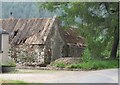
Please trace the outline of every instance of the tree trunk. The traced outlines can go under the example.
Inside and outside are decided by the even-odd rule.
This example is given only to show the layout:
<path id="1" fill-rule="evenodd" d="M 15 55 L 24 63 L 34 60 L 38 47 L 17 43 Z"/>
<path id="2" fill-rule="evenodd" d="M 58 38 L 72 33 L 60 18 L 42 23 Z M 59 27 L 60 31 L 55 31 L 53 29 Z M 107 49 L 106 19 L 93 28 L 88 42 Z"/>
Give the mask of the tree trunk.
<path id="1" fill-rule="evenodd" d="M 111 59 L 115 59 L 117 54 L 117 52 L 119 41 L 119 28 L 117 27 L 115 27 L 114 36 L 114 40 L 111 51 L 110 57 Z"/>

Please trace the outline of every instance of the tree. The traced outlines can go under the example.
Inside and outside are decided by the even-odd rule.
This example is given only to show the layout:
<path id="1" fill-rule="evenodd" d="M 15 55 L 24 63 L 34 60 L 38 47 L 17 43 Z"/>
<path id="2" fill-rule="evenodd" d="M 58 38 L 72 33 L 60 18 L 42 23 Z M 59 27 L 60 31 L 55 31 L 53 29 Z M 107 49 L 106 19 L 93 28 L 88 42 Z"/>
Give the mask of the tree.
<path id="1" fill-rule="evenodd" d="M 51 11 L 54 11 L 59 9 L 59 11 L 61 11 L 60 19 L 62 19 L 64 23 L 64 26 L 76 26 L 81 29 L 80 30 L 81 35 L 85 37 L 88 45 L 88 47 L 93 57 L 98 57 L 96 58 L 110 56 L 110 58 L 114 59 L 116 58 L 116 54 L 117 52 L 119 39 L 118 35 L 119 35 L 118 21 L 119 3 L 117 2 L 90 2 L 92 3 L 84 2 L 52 2 L 50 3 L 45 3 L 41 6 Z"/>

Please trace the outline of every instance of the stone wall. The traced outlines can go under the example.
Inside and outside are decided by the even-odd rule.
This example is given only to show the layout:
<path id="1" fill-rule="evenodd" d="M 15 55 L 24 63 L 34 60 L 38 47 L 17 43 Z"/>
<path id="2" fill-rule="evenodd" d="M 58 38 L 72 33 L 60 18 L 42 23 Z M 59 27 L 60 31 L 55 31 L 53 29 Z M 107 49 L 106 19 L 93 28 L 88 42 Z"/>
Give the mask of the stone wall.
<path id="1" fill-rule="evenodd" d="M 64 42 L 61 37 L 58 29 L 60 29 L 58 25 L 55 25 L 54 30 L 55 28 L 55 33 L 53 37 L 52 38 L 51 47 L 52 51 L 52 55 L 51 58 L 52 56 L 52 61 L 56 60 L 57 59 L 62 57 L 62 49 L 64 45 Z"/>
<path id="2" fill-rule="evenodd" d="M 15 56 L 16 56 L 17 60 L 17 63 L 21 63 L 25 65 L 37 65 L 44 64 L 44 45 L 27 45 L 23 44 L 25 45 L 20 45 L 15 47 L 15 49 L 14 53 L 11 54 Z"/>
<path id="3" fill-rule="evenodd" d="M 66 45 L 66 43 L 63 47 L 62 52 L 62 57 L 81 57 L 82 54 L 84 50 L 84 47 L 80 47 L 73 45 Z"/>
<path id="4" fill-rule="evenodd" d="M 45 63 L 48 64 L 49 64 L 53 61 L 63 56 L 60 56 L 63 54 L 61 54 L 61 50 L 62 48 L 64 43 L 59 33 L 59 30 L 57 30 L 61 28 L 58 27 L 58 23 L 54 23 L 53 27 L 51 28 L 53 29 L 51 29 L 46 42 L 45 45 Z"/>
<path id="5" fill-rule="evenodd" d="M 81 57 L 84 50 L 84 47 L 80 47 L 72 45 L 70 45 L 68 49 L 68 56 L 71 57 Z"/>

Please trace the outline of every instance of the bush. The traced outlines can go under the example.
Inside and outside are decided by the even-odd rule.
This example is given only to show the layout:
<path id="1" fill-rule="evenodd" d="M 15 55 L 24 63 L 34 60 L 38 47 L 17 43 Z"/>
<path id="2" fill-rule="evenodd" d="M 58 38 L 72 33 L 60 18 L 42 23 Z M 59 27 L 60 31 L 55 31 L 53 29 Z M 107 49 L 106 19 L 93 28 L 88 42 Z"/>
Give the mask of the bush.
<path id="1" fill-rule="evenodd" d="M 62 62 L 55 62 L 57 63 L 52 63 L 51 65 L 56 67 L 63 68 L 65 67 L 65 64 Z"/>
<path id="2" fill-rule="evenodd" d="M 87 62 L 91 60 L 91 54 L 88 48 L 85 48 L 85 49 L 82 55 L 82 60 L 83 62 Z"/>

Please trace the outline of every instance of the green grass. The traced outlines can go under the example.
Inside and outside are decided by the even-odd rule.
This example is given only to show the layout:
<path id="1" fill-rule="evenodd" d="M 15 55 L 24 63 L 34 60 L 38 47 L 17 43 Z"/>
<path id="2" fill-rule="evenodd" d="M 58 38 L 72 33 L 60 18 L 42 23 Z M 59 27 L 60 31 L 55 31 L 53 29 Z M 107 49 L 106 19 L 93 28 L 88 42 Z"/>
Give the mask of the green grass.
<path id="1" fill-rule="evenodd" d="M 10 83 L 26 83 L 26 82 L 18 80 L 11 80 Z"/>
<path id="2" fill-rule="evenodd" d="M 26 83 L 26 82 L 18 80 L 1 80 L 0 83 L 17 83 L 21 84 Z"/>
<path id="3" fill-rule="evenodd" d="M 50 65 L 61 68 L 65 68 L 66 65 L 62 62 L 57 62 Z"/>
<path id="4" fill-rule="evenodd" d="M 83 62 L 75 64 L 66 65 L 65 63 L 61 62 L 57 62 L 52 64 L 52 66 L 57 66 L 55 67 L 63 68 L 76 69 L 89 70 L 96 70 L 103 69 L 114 68 L 118 68 L 118 60 L 90 60 L 87 62 Z"/>
<path id="5" fill-rule="evenodd" d="M 6 80 L 0 79 L 0 85 L 33 85 L 33 83 L 30 83 L 19 80 Z M 45 85 L 43 84 L 37 83 L 39 84 L 35 83 L 35 85 Z"/>
<path id="6" fill-rule="evenodd" d="M 91 60 L 87 62 L 77 63 L 79 64 L 72 64 L 65 67 L 70 68 L 76 68 L 88 70 L 96 69 L 94 70 L 103 69 L 114 68 L 118 68 L 118 60 Z"/>

